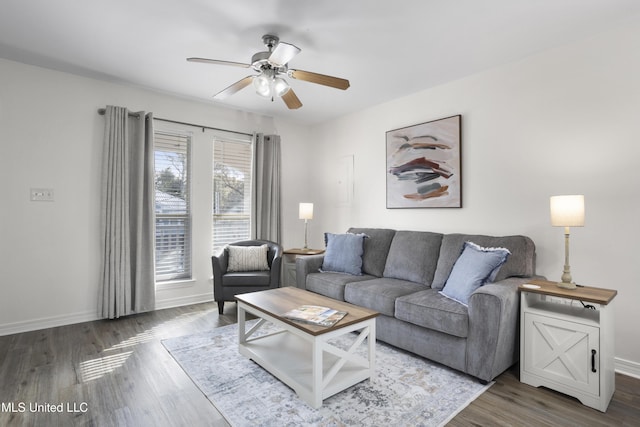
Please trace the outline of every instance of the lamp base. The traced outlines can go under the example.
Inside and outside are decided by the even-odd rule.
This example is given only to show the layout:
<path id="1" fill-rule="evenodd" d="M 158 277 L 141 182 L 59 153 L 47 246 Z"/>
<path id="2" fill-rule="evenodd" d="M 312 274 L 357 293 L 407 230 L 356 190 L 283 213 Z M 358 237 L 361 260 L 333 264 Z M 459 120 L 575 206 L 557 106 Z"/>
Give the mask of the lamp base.
<path id="1" fill-rule="evenodd" d="M 576 289 L 577 287 L 575 283 L 565 282 L 557 282 L 556 285 L 561 288 L 568 289 Z"/>

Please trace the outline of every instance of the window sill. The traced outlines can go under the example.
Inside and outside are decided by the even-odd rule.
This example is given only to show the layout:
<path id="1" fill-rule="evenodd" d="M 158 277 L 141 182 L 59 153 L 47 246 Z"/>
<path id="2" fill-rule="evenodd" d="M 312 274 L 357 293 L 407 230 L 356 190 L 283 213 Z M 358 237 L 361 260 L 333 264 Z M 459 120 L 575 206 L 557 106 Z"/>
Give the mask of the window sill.
<path id="1" fill-rule="evenodd" d="M 167 290 L 184 288 L 193 287 L 197 281 L 195 279 L 187 279 L 183 280 L 167 281 L 160 282 L 156 282 L 156 291 Z"/>

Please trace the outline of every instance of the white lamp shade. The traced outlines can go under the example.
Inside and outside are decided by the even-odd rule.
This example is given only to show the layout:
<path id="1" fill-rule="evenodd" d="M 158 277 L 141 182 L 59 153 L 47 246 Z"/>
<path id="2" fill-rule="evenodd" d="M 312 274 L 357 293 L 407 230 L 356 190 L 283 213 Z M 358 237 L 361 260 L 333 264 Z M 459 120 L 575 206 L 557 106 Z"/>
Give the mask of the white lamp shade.
<path id="1" fill-rule="evenodd" d="M 271 92 L 270 81 L 269 77 L 263 74 L 253 77 L 253 85 L 256 90 L 256 93 L 262 96 L 267 98 L 271 96 Z"/>
<path id="2" fill-rule="evenodd" d="M 550 199 L 550 206 L 551 222 L 552 226 L 576 227 L 580 227 L 584 226 L 585 215 L 584 202 L 584 195 L 563 195 L 561 196 L 552 196 Z"/>
<path id="3" fill-rule="evenodd" d="M 278 77 L 273 80 L 272 94 L 278 97 L 282 96 L 288 92 L 290 88 L 287 82 L 283 79 Z"/>
<path id="4" fill-rule="evenodd" d="M 300 203 L 299 206 L 299 219 L 303 219 L 307 220 L 309 219 L 313 219 L 313 203 Z"/>

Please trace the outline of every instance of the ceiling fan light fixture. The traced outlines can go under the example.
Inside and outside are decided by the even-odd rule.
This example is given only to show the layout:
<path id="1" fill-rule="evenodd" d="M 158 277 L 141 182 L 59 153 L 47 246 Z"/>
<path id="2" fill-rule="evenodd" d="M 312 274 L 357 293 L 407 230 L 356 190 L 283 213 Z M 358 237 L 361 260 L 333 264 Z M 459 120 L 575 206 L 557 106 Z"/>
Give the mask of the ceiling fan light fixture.
<path id="1" fill-rule="evenodd" d="M 272 99 L 276 97 L 281 97 L 289 91 L 290 87 L 288 83 L 283 78 L 277 77 L 273 74 L 266 71 L 261 74 L 254 77 L 252 82 L 257 94 L 263 97 Z"/>

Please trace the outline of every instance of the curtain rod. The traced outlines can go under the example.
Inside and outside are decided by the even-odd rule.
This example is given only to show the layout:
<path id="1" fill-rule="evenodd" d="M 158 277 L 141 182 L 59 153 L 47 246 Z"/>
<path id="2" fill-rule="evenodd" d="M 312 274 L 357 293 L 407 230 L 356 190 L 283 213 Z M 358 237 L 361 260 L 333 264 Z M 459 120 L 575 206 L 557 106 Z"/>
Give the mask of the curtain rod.
<path id="1" fill-rule="evenodd" d="M 176 124 L 191 126 L 200 128 L 204 131 L 206 129 L 225 132 L 238 134 L 253 137 L 252 133 L 241 132 L 224 129 L 202 125 L 173 120 L 154 117 L 154 120 L 156 120 Z M 103 115 L 107 112 L 105 108 L 101 108 L 97 110 L 99 115 Z M 140 118 L 138 113 L 129 112 L 128 115 L 133 117 Z"/>
<path id="2" fill-rule="evenodd" d="M 132 117 L 139 118 L 139 113 L 132 112 L 128 112 L 128 115 Z M 105 108 L 102 108 L 98 109 L 98 114 L 101 115 L 105 115 L 106 111 L 106 109 Z"/>

